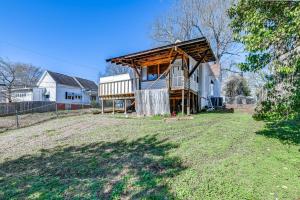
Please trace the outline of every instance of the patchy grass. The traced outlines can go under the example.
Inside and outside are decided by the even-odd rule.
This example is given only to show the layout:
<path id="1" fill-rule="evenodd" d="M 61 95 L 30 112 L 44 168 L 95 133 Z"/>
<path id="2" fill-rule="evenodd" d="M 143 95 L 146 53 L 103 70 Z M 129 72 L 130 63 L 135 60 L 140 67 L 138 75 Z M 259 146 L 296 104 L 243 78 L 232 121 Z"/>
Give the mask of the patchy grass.
<path id="1" fill-rule="evenodd" d="M 272 125 L 254 121 L 248 113 L 208 113 L 196 115 L 185 120 L 167 120 L 156 117 L 152 118 L 138 118 L 130 116 L 126 118 L 122 115 L 86 115 L 57 119 L 33 126 L 0 134 L 0 199 L 155 199 L 298 199 L 300 195 L 300 183 L 299 122 L 287 122 L 283 124 Z"/>
<path id="2" fill-rule="evenodd" d="M 97 114 L 93 112 L 101 112 L 97 109 L 82 109 L 78 110 L 59 110 L 58 112 L 54 112 L 34 113 L 30 113 L 18 115 L 18 117 L 19 127 L 24 128 L 22 127 L 27 127 L 33 125 L 34 125 L 58 118 L 68 117 L 73 116 L 87 114 L 92 114 L 90 113 Z M 16 116 L 14 115 L 12 116 L 0 116 L 0 133 L 8 130 L 17 129 L 16 120 Z"/>

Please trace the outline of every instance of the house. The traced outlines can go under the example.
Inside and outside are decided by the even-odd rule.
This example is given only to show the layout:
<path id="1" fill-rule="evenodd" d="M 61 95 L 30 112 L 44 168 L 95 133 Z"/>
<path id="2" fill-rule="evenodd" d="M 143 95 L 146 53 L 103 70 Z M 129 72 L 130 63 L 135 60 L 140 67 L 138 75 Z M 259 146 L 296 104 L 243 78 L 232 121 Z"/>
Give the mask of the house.
<path id="1" fill-rule="evenodd" d="M 129 74 L 101 78 L 99 88 L 99 97 L 102 102 L 102 106 L 104 101 L 113 101 L 113 106 L 115 100 L 124 100 L 126 113 L 126 100 L 130 100 L 134 103 L 136 111 L 138 115 L 147 115 L 166 114 L 182 112 L 187 114 L 199 112 L 202 108 L 212 106 L 212 100 L 218 100 L 213 104 L 219 105 L 221 101 L 220 95 L 219 66 L 214 63 L 216 59 L 210 46 L 205 37 L 195 39 L 176 43 L 126 55 L 116 57 L 105 60 L 121 67 L 129 67 L 135 72 L 131 78 Z M 101 111 L 104 112 L 103 106 Z"/>
<path id="2" fill-rule="evenodd" d="M 35 87 L 31 87 L 13 88 L 11 91 L 11 98 L 13 102 L 36 101 L 47 101 L 56 102 L 59 109 L 78 109 L 78 108 L 90 106 L 93 101 L 98 101 L 98 88 L 96 84 L 92 81 L 85 79 L 77 77 L 73 77 L 66 75 L 50 71 L 45 71 L 37 83 Z M 4 89 L 0 93 L 3 95 L 7 93 Z M 8 102 L 6 97 L 2 102 Z"/>
<path id="3" fill-rule="evenodd" d="M 31 87 L 25 87 L 23 88 L 15 88 L 11 90 L 11 98 L 13 102 L 34 101 L 43 101 L 43 95 L 45 90 L 43 88 Z"/>
<path id="4" fill-rule="evenodd" d="M 94 101 L 98 101 L 98 88 L 96 84 L 92 81 L 85 79 L 77 77 L 73 77 L 66 75 L 50 71 L 45 71 L 44 73 L 38 82 L 37 85 L 38 88 L 44 89 L 44 93 L 43 98 L 44 101 L 53 101 L 57 103 L 59 109 L 77 109 L 83 106 L 89 106 Z"/>

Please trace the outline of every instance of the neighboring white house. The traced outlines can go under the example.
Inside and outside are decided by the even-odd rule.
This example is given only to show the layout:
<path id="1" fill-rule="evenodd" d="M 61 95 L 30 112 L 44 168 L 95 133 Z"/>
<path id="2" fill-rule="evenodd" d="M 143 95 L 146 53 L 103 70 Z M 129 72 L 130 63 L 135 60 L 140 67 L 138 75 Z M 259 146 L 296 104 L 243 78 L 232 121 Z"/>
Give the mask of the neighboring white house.
<path id="1" fill-rule="evenodd" d="M 76 108 L 80 106 L 85 106 L 90 105 L 92 101 L 98 101 L 98 88 L 96 84 L 92 81 L 85 79 L 77 77 L 73 77 L 58 73 L 49 71 L 45 71 L 37 83 L 36 87 L 28 88 L 18 88 L 12 89 L 11 94 L 11 98 L 13 102 L 32 101 L 52 101 L 57 103 L 60 109 L 67 109 Z M 6 91 L 1 91 L 4 93 Z"/>
<path id="2" fill-rule="evenodd" d="M 11 94 L 11 98 L 13 102 L 31 101 L 43 101 L 43 95 L 45 90 L 43 88 L 39 88 L 36 87 L 32 88 L 22 88 L 12 89 Z"/>
<path id="3" fill-rule="evenodd" d="M 60 108 L 70 108 L 74 105 L 90 105 L 92 101 L 98 101 L 98 94 L 97 92 L 98 88 L 96 84 L 92 81 L 83 78 L 73 77 L 66 75 L 54 72 L 49 71 L 45 71 L 44 73 L 38 82 L 37 85 L 38 88 L 44 89 L 44 93 L 43 98 L 44 101 L 54 101 L 62 107 Z"/>

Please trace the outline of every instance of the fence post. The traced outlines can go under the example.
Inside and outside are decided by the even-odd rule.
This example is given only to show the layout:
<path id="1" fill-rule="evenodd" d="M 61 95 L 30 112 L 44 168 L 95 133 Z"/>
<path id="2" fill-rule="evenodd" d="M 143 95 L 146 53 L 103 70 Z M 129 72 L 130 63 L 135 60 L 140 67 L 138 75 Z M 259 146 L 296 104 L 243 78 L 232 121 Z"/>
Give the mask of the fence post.
<path id="1" fill-rule="evenodd" d="M 16 127 L 19 128 L 19 124 L 18 115 L 18 111 L 16 109 Z"/>
<path id="2" fill-rule="evenodd" d="M 58 119 L 58 108 L 57 103 L 55 103 L 56 109 L 56 116 Z"/>

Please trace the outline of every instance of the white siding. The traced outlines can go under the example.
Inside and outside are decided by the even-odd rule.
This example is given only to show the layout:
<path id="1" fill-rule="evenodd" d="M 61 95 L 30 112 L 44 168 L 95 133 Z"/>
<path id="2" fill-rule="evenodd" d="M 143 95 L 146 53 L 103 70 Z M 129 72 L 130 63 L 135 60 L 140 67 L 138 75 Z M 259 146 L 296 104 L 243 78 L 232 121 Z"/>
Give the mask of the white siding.
<path id="1" fill-rule="evenodd" d="M 57 103 L 72 104 L 84 104 L 86 105 L 91 103 L 90 97 L 83 89 L 75 87 L 65 85 L 57 84 L 56 91 L 56 101 Z M 74 96 L 81 96 L 81 99 L 76 98 L 72 99 L 66 99 L 66 92 L 69 93 L 74 93 Z"/>
<path id="2" fill-rule="evenodd" d="M 129 80 L 132 78 L 130 76 L 127 72 L 126 74 L 122 74 L 113 76 L 101 77 L 100 79 L 100 83 L 105 83 L 118 81 Z"/>
<path id="3" fill-rule="evenodd" d="M 44 98 L 45 101 L 56 101 L 56 87 L 57 87 L 56 83 L 52 77 L 46 72 L 46 73 L 42 79 L 42 81 L 41 79 L 38 85 L 39 88 L 44 88 L 45 90 L 45 94 L 48 94 L 49 96 L 49 98 L 48 99 Z"/>
<path id="4" fill-rule="evenodd" d="M 44 96 L 45 92 L 45 89 L 43 88 L 33 88 L 33 101 L 43 101 L 45 100 Z"/>
<path id="5" fill-rule="evenodd" d="M 33 92 L 31 90 L 27 91 L 17 90 L 19 91 L 13 91 L 11 94 L 11 98 L 13 102 L 31 101 L 33 101 Z"/>
<path id="6" fill-rule="evenodd" d="M 190 89 L 191 89 L 196 92 L 200 89 L 197 88 L 199 87 L 197 81 L 197 77 L 199 74 L 199 67 L 198 67 L 190 78 Z M 189 57 L 189 71 L 191 71 L 193 67 L 194 67 L 197 62 L 191 57 Z"/>
<path id="7" fill-rule="evenodd" d="M 162 89 L 167 87 L 166 79 L 165 78 L 161 78 L 161 79 L 154 81 L 147 81 L 141 82 L 141 88 L 142 90 L 149 89 Z"/>
<path id="8" fill-rule="evenodd" d="M 209 64 L 207 63 L 203 63 L 205 64 L 201 64 L 199 68 L 199 75 L 200 79 L 199 84 L 199 90 L 198 90 L 200 98 L 199 99 L 201 107 L 202 108 L 206 106 L 208 102 L 207 102 L 206 98 L 210 95 L 210 76 L 209 78 L 210 73 L 209 68 Z"/>
<path id="9" fill-rule="evenodd" d="M 199 99 L 199 103 L 201 103 L 201 108 L 205 107 L 208 103 L 207 99 L 206 98 L 211 96 L 218 97 L 220 96 L 220 81 L 213 76 L 210 66 L 208 63 L 203 63 L 205 64 L 201 64 L 199 68 L 199 78 L 200 78 L 198 86 L 199 88 L 198 92 L 201 99 Z M 211 86 L 211 82 L 212 80 L 214 84 L 212 85 Z"/>

